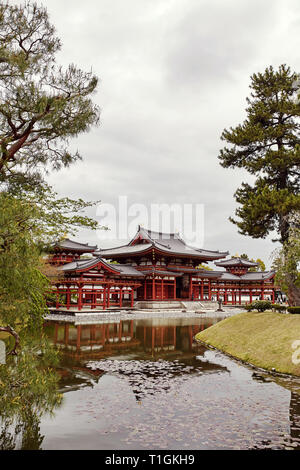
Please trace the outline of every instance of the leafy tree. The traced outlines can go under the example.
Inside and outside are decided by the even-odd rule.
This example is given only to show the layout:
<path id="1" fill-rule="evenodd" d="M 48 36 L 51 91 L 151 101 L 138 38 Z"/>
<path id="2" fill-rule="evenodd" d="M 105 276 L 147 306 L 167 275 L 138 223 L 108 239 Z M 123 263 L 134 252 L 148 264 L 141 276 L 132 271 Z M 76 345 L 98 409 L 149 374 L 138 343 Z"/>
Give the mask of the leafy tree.
<path id="1" fill-rule="evenodd" d="M 60 41 L 56 36 L 54 27 L 49 22 L 47 10 L 43 7 L 27 1 L 24 5 L 16 6 L 5 3 L 0 3 L 0 279 L 0 315 L 3 322 L 15 326 L 19 322 L 40 327 L 45 306 L 44 295 L 49 288 L 48 279 L 42 274 L 41 251 L 45 244 L 61 237 L 64 232 L 74 233 L 79 226 L 95 229 L 98 224 L 81 212 L 95 203 L 58 197 L 45 182 L 46 171 L 67 166 L 81 158 L 78 152 L 72 154 L 68 148 L 69 140 L 88 129 L 99 121 L 99 109 L 91 100 L 97 86 L 97 79 L 92 72 L 84 72 L 72 64 L 65 70 L 56 64 L 55 57 L 61 46 Z"/>
<path id="2" fill-rule="evenodd" d="M 253 269 L 257 271 L 259 270 L 264 272 L 265 270 L 266 272 L 266 267 L 264 261 L 259 258 L 254 262 L 258 263 L 259 266 L 257 268 L 250 268 L 250 272 L 251 270 L 252 269 Z M 254 261 L 252 258 L 251 261 Z"/>
<path id="3" fill-rule="evenodd" d="M 51 198 L 43 195 L 28 194 L 26 198 L 20 198 L 5 192 L 0 192 L 0 319 L 5 323 L 15 327 L 17 323 L 21 322 L 25 324 L 31 321 L 35 327 L 41 326 L 42 316 L 46 308 L 44 296 L 49 289 L 49 283 L 43 272 L 45 272 L 41 252 L 45 245 L 53 239 L 59 239 L 64 231 L 71 231 L 79 225 L 84 225 L 86 218 L 78 213 L 74 215 L 74 211 L 82 210 L 92 203 L 85 203 L 81 200 L 74 202 L 75 206 L 65 199 L 57 200 L 53 202 Z M 86 225 L 94 227 L 97 223 L 87 218 Z"/>
<path id="4" fill-rule="evenodd" d="M 49 344 L 47 338 L 39 336 L 35 337 L 26 329 L 21 332 L 22 352 L 17 358 L 8 357 L 6 365 L 0 365 L 0 450 L 12 450 L 18 448 L 25 450 L 40 450 L 44 437 L 40 431 L 40 420 L 43 414 L 50 413 L 61 404 L 62 397 L 58 390 L 59 375 L 53 370 L 58 364 L 58 355 Z"/>
<path id="5" fill-rule="evenodd" d="M 47 9 L 34 3 L 27 2 L 23 5 L 17 6 L 1 3 L 0 8 L 0 176 L 0 181 L 21 184 L 28 181 L 32 185 L 38 185 L 43 179 L 42 168 L 50 168 L 57 169 L 70 164 L 81 158 L 78 152 L 72 153 L 68 148 L 69 139 L 89 130 L 91 126 L 99 122 L 99 109 L 91 100 L 92 95 L 96 90 L 98 79 L 91 71 L 84 72 L 72 64 L 65 70 L 56 64 L 55 57 L 61 46 L 60 40 L 56 37 L 54 28 L 49 22 Z"/>
<path id="6" fill-rule="evenodd" d="M 276 280 L 284 293 L 285 292 L 288 296 L 290 305 L 295 306 L 300 306 L 300 275 L 299 271 L 300 261 L 300 213 L 295 213 L 290 215 L 291 227 L 290 236 L 288 242 L 285 243 L 281 249 L 275 251 L 273 267 L 276 271 Z"/>
<path id="7" fill-rule="evenodd" d="M 285 65 L 281 65 L 275 72 L 272 66 L 266 69 L 264 73 L 253 74 L 250 85 L 251 97 L 247 99 L 248 106 L 246 110 L 247 116 L 244 122 L 236 127 L 224 130 L 221 138 L 231 146 L 221 150 L 219 155 L 220 163 L 224 168 L 243 168 L 256 177 L 253 187 L 248 183 L 242 183 L 241 187 L 235 193 L 236 200 L 241 206 L 235 211 L 240 220 L 229 219 L 238 226 L 240 233 L 257 238 L 264 238 L 274 230 L 278 231 L 282 243 L 288 240 L 290 227 L 288 217 L 291 211 L 300 209 L 300 169 L 299 135 L 300 127 L 300 104 L 294 100 L 295 91 L 293 85 L 298 76 Z"/>
<path id="8" fill-rule="evenodd" d="M 208 271 L 212 271 L 213 269 L 205 264 L 203 263 L 199 265 L 198 264 L 197 269 L 203 269 Z"/>
<path id="9" fill-rule="evenodd" d="M 250 87 L 251 93 L 247 101 L 246 117 L 245 121 L 234 128 L 224 130 L 221 138 L 230 145 L 222 149 L 219 156 L 220 164 L 225 168 L 245 168 L 255 179 L 253 185 L 243 182 L 234 195 L 240 205 L 235 212 L 239 219 L 229 218 L 233 223 L 237 225 L 241 234 L 250 236 L 254 238 L 264 238 L 275 230 L 279 235 L 279 240 L 283 245 L 289 242 L 291 226 L 289 214 L 294 211 L 300 211 L 300 152 L 299 148 L 300 140 L 300 104 L 295 98 L 295 89 L 294 84 L 298 77 L 286 65 L 282 65 L 275 71 L 271 65 L 262 73 L 252 74 Z"/>

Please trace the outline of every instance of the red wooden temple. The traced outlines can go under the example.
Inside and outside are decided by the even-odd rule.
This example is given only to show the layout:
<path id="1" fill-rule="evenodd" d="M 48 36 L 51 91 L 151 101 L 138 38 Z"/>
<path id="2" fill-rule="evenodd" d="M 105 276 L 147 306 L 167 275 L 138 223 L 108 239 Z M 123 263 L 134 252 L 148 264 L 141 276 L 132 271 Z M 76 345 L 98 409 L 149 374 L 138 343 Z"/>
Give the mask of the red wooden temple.
<path id="1" fill-rule="evenodd" d="M 53 249 L 53 254 L 49 259 L 50 263 L 58 266 L 62 276 L 56 280 L 53 286 L 57 296 L 56 307 L 74 308 L 107 309 L 111 307 L 133 306 L 135 301 L 147 301 L 154 302 L 183 300 L 188 301 L 207 301 L 223 299 L 224 304 L 241 304 L 244 300 L 251 301 L 257 298 L 275 300 L 274 271 L 264 272 L 248 272 L 257 264 L 240 258 L 224 259 L 230 253 L 193 248 L 188 245 L 175 233 L 167 234 L 152 231 L 139 227 L 136 235 L 128 244 L 110 249 L 97 250 L 97 247 L 79 243 L 66 239 L 56 244 Z M 225 271 L 211 271 L 198 268 L 199 264 L 220 260 L 216 266 L 225 268 Z"/>

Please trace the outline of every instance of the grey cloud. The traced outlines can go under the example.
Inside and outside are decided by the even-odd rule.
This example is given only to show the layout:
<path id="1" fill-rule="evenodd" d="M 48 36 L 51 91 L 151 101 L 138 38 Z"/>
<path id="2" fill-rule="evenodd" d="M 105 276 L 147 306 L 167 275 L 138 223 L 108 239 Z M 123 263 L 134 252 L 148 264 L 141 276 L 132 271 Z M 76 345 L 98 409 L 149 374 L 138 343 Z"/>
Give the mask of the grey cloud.
<path id="1" fill-rule="evenodd" d="M 249 177 L 245 172 L 221 169 L 217 157 L 221 147 L 220 136 L 223 128 L 236 125 L 244 119 L 250 74 L 272 64 L 289 63 L 294 70 L 300 71 L 298 23 L 300 10 L 297 0 L 286 2 L 282 0 L 204 0 L 126 0 L 76 0 L 70 1 L 46 0 L 46 5 L 64 45 L 57 61 L 63 64 L 74 63 L 87 71 L 92 67 L 101 80 L 95 99 L 102 109 L 102 125 L 72 142 L 72 148 L 78 148 L 84 160 L 69 168 L 53 174 L 48 178 L 59 194 L 116 204 L 119 195 L 128 195 L 129 205 L 137 202 L 149 207 L 151 203 L 203 203 L 205 207 L 205 246 L 209 249 L 229 250 L 232 254 L 244 252 L 267 261 L 274 248 L 270 237 L 266 240 L 256 240 L 239 235 L 236 227 L 227 220 L 236 208 L 233 194 L 242 181 Z M 95 234 L 83 229 L 78 236 L 79 240 L 100 243 Z M 95 209 L 89 209 L 89 215 L 95 215 Z"/>
<path id="2" fill-rule="evenodd" d="M 169 49 L 167 53 L 168 75 L 169 80 L 179 84 L 184 81 L 191 82 L 197 82 L 199 87 L 212 85 L 212 83 L 235 79 L 235 71 L 240 69 L 247 63 L 252 61 L 259 53 L 258 41 L 267 39 L 271 39 L 268 34 L 274 27 L 279 10 L 278 1 L 268 0 L 263 2 L 256 0 L 249 2 L 209 0 L 205 1 L 191 1 L 182 17 L 170 27 L 169 35 L 170 39 Z"/>

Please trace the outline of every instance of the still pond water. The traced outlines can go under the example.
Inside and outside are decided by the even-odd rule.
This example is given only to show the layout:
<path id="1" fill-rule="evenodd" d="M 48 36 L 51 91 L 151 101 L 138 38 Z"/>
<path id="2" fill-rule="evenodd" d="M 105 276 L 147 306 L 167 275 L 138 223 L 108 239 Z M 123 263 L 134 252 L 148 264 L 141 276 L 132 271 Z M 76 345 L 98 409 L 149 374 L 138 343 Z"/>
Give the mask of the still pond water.
<path id="1" fill-rule="evenodd" d="M 44 417 L 41 423 L 41 433 L 45 436 L 42 449 L 258 449 L 300 448 L 300 383 L 271 377 L 241 365 L 220 353 L 209 350 L 194 342 L 194 335 L 219 320 L 193 318 L 154 319 L 130 320 L 118 323 L 76 326 L 69 324 L 51 322 L 46 327 L 54 342 L 64 351 L 61 370 L 61 389 L 65 397 L 62 404 L 52 417 Z"/>
<path id="2" fill-rule="evenodd" d="M 219 319 L 191 318 L 157 318 L 138 320 L 126 320 L 121 322 L 78 325 L 60 322 L 48 322 L 45 327 L 47 334 L 61 351 L 61 363 L 58 369 L 60 377 L 60 390 L 63 395 L 62 404 L 55 409 L 52 416 L 45 414 L 41 418 L 39 430 L 41 449 L 169 449 L 300 449 L 300 382 L 272 377 L 241 365 L 220 353 L 209 350 L 195 342 L 194 335 Z"/>

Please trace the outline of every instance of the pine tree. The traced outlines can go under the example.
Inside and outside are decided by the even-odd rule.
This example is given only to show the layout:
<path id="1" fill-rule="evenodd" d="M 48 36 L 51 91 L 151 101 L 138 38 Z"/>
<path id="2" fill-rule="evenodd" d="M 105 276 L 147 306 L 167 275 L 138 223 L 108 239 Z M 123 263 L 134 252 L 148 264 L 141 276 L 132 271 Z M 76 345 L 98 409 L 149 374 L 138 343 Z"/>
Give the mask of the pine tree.
<path id="1" fill-rule="evenodd" d="M 99 120 L 99 109 L 91 100 L 98 81 L 92 72 L 85 72 L 71 64 L 65 71 L 56 64 L 56 54 L 60 48 L 60 41 L 56 36 L 54 27 L 50 24 L 46 8 L 27 1 L 19 6 L 1 2 L 0 7 L 0 322 L 13 325 L 30 323 L 40 329 L 45 308 L 44 294 L 50 289 L 47 280 L 42 273 L 43 267 L 40 262 L 41 246 L 61 237 L 64 232 L 74 233 L 78 227 L 98 228 L 97 222 L 81 213 L 95 203 L 65 198 L 57 199 L 57 195 L 44 180 L 45 171 L 67 166 L 80 158 L 79 152 L 71 153 L 68 148 L 69 139 L 89 130 Z"/>
<path id="2" fill-rule="evenodd" d="M 69 165 L 80 158 L 79 152 L 72 153 L 68 147 L 69 139 L 89 130 L 99 119 L 99 108 L 92 102 L 91 98 L 97 87 L 98 79 L 91 71 L 85 72 L 71 64 L 65 70 L 56 64 L 56 55 L 62 45 L 55 33 L 55 28 L 50 24 L 47 11 L 44 7 L 26 1 L 25 4 L 18 6 L 1 3 L 0 8 L 0 176 L 0 182 L 21 182 L 28 181 L 32 184 L 38 184 L 43 177 L 42 167 L 58 169 Z"/>
<path id="3" fill-rule="evenodd" d="M 290 214 L 300 212 L 300 105 L 299 100 L 295 99 L 295 87 L 298 77 L 288 66 L 282 65 L 275 71 L 272 66 L 268 67 L 265 72 L 252 75 L 250 87 L 251 91 L 250 98 L 247 98 L 246 119 L 242 124 L 224 130 L 221 139 L 230 145 L 222 149 L 219 156 L 220 164 L 225 168 L 243 168 L 256 178 L 254 183 L 243 182 L 234 195 L 240 205 L 235 212 L 238 219 L 229 218 L 239 229 L 239 233 L 256 238 L 264 238 L 276 231 L 279 236 L 277 240 L 282 244 L 285 253 L 288 248 L 292 225 Z M 289 297 L 300 300 L 293 291 L 297 287 L 290 284 L 289 289 Z"/>
<path id="4" fill-rule="evenodd" d="M 243 182 L 236 192 L 234 197 L 241 206 L 235 211 L 240 220 L 229 219 L 238 226 L 240 233 L 256 238 L 264 238 L 275 230 L 279 233 L 279 240 L 283 243 L 289 239 L 289 214 L 295 210 L 300 210 L 300 152 L 299 148 L 300 140 L 300 105 L 295 99 L 295 90 L 293 85 L 297 79 L 296 73 L 292 73 L 289 67 L 282 64 L 276 72 L 271 65 L 264 73 L 253 74 L 250 85 L 251 93 L 246 111 L 247 116 L 244 122 L 236 127 L 224 130 L 221 138 L 231 145 L 221 150 L 219 155 L 220 163 L 224 168 L 243 168 L 256 177 L 253 185 Z"/>

